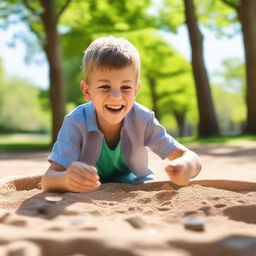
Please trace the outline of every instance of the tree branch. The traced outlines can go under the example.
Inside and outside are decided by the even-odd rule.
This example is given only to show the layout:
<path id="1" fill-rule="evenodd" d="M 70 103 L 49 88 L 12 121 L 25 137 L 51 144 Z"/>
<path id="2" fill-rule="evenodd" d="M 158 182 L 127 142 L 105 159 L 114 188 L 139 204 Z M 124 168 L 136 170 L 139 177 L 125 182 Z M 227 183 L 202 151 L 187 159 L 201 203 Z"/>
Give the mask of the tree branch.
<path id="1" fill-rule="evenodd" d="M 57 15 L 57 21 L 59 18 L 66 9 L 71 2 L 71 0 L 66 0 L 66 1 L 58 12 Z"/>
<path id="2" fill-rule="evenodd" d="M 157 72 L 157 75 L 164 78 L 165 77 L 172 77 L 176 76 L 181 75 L 190 71 L 192 70 L 189 69 L 180 69 L 180 70 L 169 72 L 160 72 L 162 71 Z"/>
<path id="3" fill-rule="evenodd" d="M 30 24 L 29 26 L 30 30 L 34 33 L 42 47 L 44 47 L 44 43 L 45 44 L 43 37 L 39 34 L 41 33 L 38 33 Z"/>
<path id="4" fill-rule="evenodd" d="M 232 3 L 228 0 L 222 0 L 224 3 L 232 8 L 233 8 L 237 9 L 238 6 L 234 3 Z"/>
<path id="5" fill-rule="evenodd" d="M 28 0 L 22 0 L 23 3 L 28 10 L 30 10 L 35 16 L 37 14 L 36 9 L 35 9 L 31 6 L 29 5 Z"/>
<path id="6" fill-rule="evenodd" d="M 29 22 L 28 21 L 28 26 L 33 33 L 34 33 L 38 40 L 41 45 L 43 45 L 44 42 L 42 41 L 44 41 L 42 37 L 43 36 L 39 36 L 41 35 L 34 29 L 33 28 Z M 33 15 L 37 16 L 38 14 L 35 8 L 33 8 L 30 4 L 29 6 L 28 0 L 22 0 L 23 3 L 26 8 L 30 11 L 31 11 Z"/>

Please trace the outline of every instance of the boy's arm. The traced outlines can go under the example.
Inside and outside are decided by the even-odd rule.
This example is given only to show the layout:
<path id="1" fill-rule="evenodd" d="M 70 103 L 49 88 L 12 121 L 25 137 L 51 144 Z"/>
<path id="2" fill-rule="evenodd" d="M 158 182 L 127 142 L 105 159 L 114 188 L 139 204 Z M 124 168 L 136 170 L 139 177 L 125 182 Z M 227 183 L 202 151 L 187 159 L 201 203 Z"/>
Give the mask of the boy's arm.
<path id="1" fill-rule="evenodd" d="M 165 169 L 168 175 L 173 182 L 178 185 L 188 185 L 189 181 L 189 179 L 195 177 L 200 172 L 201 168 L 201 162 L 197 154 L 194 152 L 188 149 L 184 146 L 180 144 L 177 144 L 176 146 L 168 156 L 167 158 L 171 161 L 167 167 Z"/>
<path id="2" fill-rule="evenodd" d="M 100 186 L 99 177 L 95 168 L 84 163 L 75 161 L 66 169 L 60 165 L 55 162 L 51 162 L 50 166 L 44 175 L 43 175 L 41 183 L 42 189 L 46 192 L 52 191 L 53 192 L 62 192 L 66 191 L 75 192 L 85 192 L 95 190 Z"/>

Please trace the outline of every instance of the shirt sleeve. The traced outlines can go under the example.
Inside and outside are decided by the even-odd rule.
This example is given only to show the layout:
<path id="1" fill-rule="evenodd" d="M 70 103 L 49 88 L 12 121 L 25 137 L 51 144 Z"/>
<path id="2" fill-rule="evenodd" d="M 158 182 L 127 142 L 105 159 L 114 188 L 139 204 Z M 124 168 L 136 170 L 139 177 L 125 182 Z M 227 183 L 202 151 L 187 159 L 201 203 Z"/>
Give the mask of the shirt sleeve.
<path id="1" fill-rule="evenodd" d="M 48 161 L 53 161 L 66 168 L 68 168 L 71 164 L 73 162 L 78 160 L 80 155 L 81 150 L 82 136 L 81 132 L 78 126 L 70 116 L 66 116 L 64 120 L 61 128 L 58 134 L 57 139 L 57 140 L 54 145 L 51 153 L 48 158 Z"/>
<path id="2" fill-rule="evenodd" d="M 167 133 L 165 128 L 161 125 L 157 119 L 155 117 L 153 112 L 152 116 L 147 125 L 145 132 L 145 146 L 149 147 L 152 151 L 158 155 L 163 159 L 167 158 L 167 157 L 176 146 L 178 143 L 174 138 Z"/>

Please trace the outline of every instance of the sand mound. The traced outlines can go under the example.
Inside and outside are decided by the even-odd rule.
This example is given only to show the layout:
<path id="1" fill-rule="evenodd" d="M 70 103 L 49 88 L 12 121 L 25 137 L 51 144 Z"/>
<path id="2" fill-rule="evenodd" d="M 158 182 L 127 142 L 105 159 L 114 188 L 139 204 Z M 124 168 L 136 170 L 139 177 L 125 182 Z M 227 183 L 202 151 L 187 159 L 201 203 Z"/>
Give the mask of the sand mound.
<path id="1" fill-rule="evenodd" d="M 114 255 L 131 256 L 143 255 L 208 256 L 222 255 L 227 256 L 251 256 L 256 255 L 256 183 L 250 182 L 226 181 L 195 181 L 186 187 L 178 187 L 168 181 L 164 182 L 151 182 L 135 186 L 123 184 L 103 184 L 98 191 L 86 193 L 43 193 L 40 189 L 40 176 L 32 177 L 13 177 L 0 180 L 0 255 L 48 256 L 85 255 L 90 256 L 99 255 L 116 256 Z M 201 225 L 199 229 L 194 225 L 198 220 Z M 54 199 L 62 199 L 56 202 L 50 202 Z"/>

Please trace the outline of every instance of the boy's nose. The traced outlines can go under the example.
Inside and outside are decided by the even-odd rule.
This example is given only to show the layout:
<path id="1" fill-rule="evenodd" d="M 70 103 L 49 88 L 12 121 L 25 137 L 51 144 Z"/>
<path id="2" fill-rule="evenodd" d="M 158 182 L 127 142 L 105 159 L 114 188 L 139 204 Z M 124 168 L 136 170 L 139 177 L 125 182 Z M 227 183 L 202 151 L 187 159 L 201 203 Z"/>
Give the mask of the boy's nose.
<path id="1" fill-rule="evenodd" d="M 111 90 L 111 92 L 110 96 L 114 98 L 118 98 L 121 97 L 121 93 L 120 90 Z"/>

